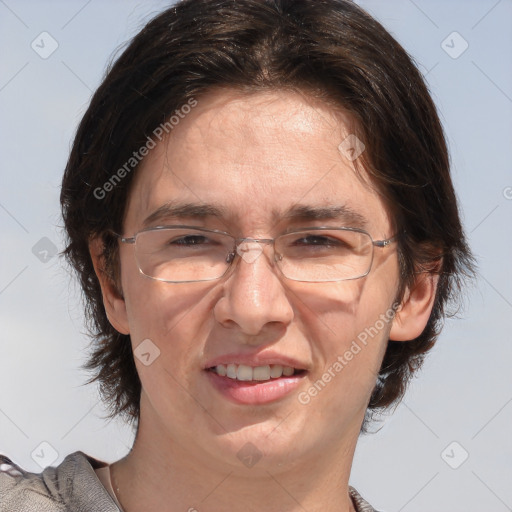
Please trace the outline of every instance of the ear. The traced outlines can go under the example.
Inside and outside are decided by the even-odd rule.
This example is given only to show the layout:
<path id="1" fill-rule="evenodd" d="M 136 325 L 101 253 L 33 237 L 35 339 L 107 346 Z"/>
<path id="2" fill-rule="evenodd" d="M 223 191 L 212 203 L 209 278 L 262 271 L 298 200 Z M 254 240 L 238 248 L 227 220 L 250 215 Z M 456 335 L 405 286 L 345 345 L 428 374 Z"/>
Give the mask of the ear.
<path id="1" fill-rule="evenodd" d="M 395 341 L 407 341 L 412 340 L 421 335 L 429 319 L 434 303 L 439 278 L 439 274 L 431 271 L 417 273 L 415 280 L 411 288 L 408 287 L 405 292 L 400 306 L 394 318 L 390 332 L 389 339 Z"/>
<path id="2" fill-rule="evenodd" d="M 96 275 L 100 283 L 104 305 L 107 317 L 112 326 L 119 332 L 123 334 L 130 334 L 129 326 L 125 300 L 116 285 L 113 278 L 107 271 L 105 267 L 105 262 L 103 254 L 104 248 L 104 244 L 101 237 L 94 237 L 89 243 L 89 249 Z"/>

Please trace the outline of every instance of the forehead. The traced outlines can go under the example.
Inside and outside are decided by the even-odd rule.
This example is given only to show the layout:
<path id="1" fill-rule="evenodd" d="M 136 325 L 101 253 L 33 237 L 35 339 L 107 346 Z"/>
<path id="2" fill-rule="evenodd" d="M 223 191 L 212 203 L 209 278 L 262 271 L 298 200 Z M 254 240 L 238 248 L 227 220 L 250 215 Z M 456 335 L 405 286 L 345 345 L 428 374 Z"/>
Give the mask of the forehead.
<path id="1" fill-rule="evenodd" d="M 265 230 L 278 221 L 322 217 L 318 212 L 324 211 L 326 220 L 334 210 L 342 214 L 341 220 L 354 223 L 357 219 L 369 229 L 384 229 L 389 220 L 384 203 L 374 188 L 355 171 L 354 163 L 338 145 L 352 139 L 350 118 L 326 104 L 300 93 L 280 90 L 245 94 L 232 90 L 217 90 L 199 98 L 196 106 L 175 125 L 168 138 L 156 144 L 140 165 L 132 185 L 125 216 L 125 229 L 135 231 L 149 224 L 163 224 L 165 220 L 173 221 L 172 213 L 180 212 L 176 219 L 213 219 L 227 228 L 242 230 Z M 201 208 L 179 208 L 191 204 Z"/>

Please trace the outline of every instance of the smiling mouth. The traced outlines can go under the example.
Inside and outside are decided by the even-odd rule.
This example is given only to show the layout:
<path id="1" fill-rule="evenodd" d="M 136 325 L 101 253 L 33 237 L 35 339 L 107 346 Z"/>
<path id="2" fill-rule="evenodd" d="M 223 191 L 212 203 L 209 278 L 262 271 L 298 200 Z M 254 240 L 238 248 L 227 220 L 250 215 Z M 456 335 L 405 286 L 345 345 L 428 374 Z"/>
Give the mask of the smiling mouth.
<path id="1" fill-rule="evenodd" d="M 220 364 L 207 369 L 210 371 L 222 377 L 226 377 L 230 379 L 241 381 L 257 381 L 257 382 L 274 380 L 283 377 L 288 377 L 297 376 L 305 373 L 305 370 L 293 368 L 289 366 L 275 365 L 251 366 L 240 364 L 226 364 L 228 365 Z"/>

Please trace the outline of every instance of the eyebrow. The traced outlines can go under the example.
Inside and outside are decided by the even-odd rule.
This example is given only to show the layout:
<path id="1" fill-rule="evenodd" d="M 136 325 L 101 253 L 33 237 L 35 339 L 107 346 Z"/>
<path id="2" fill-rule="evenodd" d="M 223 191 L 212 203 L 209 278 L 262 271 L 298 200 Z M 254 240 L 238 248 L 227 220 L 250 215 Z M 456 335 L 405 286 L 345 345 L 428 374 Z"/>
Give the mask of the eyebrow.
<path id="1" fill-rule="evenodd" d="M 161 206 L 147 217 L 143 222 L 143 227 L 148 227 L 159 223 L 164 220 L 174 218 L 192 218 L 196 219 L 215 218 L 225 218 L 227 212 L 225 209 L 219 206 L 211 204 L 193 203 L 181 203 L 170 201 Z"/>
<path id="2" fill-rule="evenodd" d="M 367 219 L 362 215 L 346 205 L 329 206 L 295 205 L 282 212 L 274 209 L 272 212 L 273 220 L 277 222 L 282 222 L 283 220 L 295 222 L 305 221 L 334 220 L 339 222 L 340 226 L 360 228 L 366 228 L 368 224 Z M 203 203 L 183 203 L 175 201 L 169 201 L 150 214 L 143 222 L 143 228 L 154 226 L 167 220 L 184 218 L 197 219 L 217 218 L 222 220 L 227 218 L 228 214 L 227 210 L 220 205 Z"/>
<path id="3" fill-rule="evenodd" d="M 283 220 L 301 221 L 324 220 L 335 220 L 342 223 L 339 226 L 359 228 L 366 228 L 368 224 L 367 219 L 361 214 L 346 205 L 332 206 L 325 206 L 319 207 L 307 205 L 295 205 L 284 212 L 284 214 L 279 214 L 274 210 L 273 215 Z"/>

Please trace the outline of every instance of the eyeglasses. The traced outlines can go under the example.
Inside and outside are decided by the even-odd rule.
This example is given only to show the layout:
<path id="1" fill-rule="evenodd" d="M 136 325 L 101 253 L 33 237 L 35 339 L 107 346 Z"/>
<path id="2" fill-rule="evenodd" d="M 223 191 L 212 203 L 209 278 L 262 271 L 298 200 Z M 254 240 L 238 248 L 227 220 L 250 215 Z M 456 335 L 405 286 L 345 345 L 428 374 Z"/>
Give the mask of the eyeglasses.
<path id="1" fill-rule="evenodd" d="M 121 242 L 134 245 L 136 259 L 140 272 L 149 278 L 169 283 L 182 283 L 217 280 L 225 275 L 235 259 L 237 254 L 248 263 L 252 263 L 262 253 L 264 244 L 273 245 L 273 261 L 283 276 L 291 280 L 305 282 L 332 282 L 357 279 L 366 276 L 371 270 L 373 259 L 374 247 L 385 248 L 396 240 L 396 235 L 388 239 L 374 241 L 368 232 L 357 228 L 343 227 L 313 227 L 283 234 L 273 239 L 236 238 L 223 231 L 181 225 L 152 227 L 141 231 L 130 237 L 123 237 L 115 233 Z"/>

